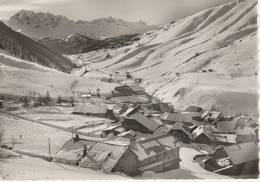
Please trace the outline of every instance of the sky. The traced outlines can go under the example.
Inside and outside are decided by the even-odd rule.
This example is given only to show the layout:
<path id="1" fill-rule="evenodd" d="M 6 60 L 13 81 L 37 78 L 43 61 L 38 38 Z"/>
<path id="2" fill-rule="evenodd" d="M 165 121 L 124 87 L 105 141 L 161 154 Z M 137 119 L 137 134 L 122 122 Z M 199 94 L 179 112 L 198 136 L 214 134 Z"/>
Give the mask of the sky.
<path id="1" fill-rule="evenodd" d="M 22 9 L 35 11 L 36 12 L 49 12 L 55 15 L 62 15 L 66 17 L 75 21 L 80 19 L 86 21 L 90 21 L 94 19 L 104 18 L 111 16 L 115 18 L 120 18 L 124 20 L 134 22 L 142 20 L 151 25 L 168 23 L 174 20 L 180 19 L 186 16 L 188 16 L 207 8 L 233 1 L 231 0 L 0 0 L 0 20 L 7 20 L 13 15 Z"/>

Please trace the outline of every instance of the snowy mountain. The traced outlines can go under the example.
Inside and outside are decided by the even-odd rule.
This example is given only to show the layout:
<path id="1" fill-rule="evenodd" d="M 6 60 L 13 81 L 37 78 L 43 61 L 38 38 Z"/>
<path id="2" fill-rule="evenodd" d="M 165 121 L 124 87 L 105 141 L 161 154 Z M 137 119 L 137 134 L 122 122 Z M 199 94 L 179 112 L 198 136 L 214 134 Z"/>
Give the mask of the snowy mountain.
<path id="1" fill-rule="evenodd" d="M 66 72 L 70 72 L 74 67 L 73 63 L 68 59 L 48 48 L 23 35 L 19 33 L 14 31 L 10 28 L 0 21 L 0 49 L 2 49 L 10 53 L 10 54 L 31 62 L 33 62 L 44 66 L 54 68 L 61 71 Z"/>
<path id="2" fill-rule="evenodd" d="M 193 15 L 166 25 L 159 30 L 150 31 L 140 36 L 140 40 L 132 45 L 115 50 L 109 50 L 111 57 L 108 61 L 99 59 L 106 56 L 106 52 L 100 51 L 81 55 L 82 60 L 93 60 L 92 68 L 108 72 L 130 72 L 134 77 L 143 78 L 144 82 L 142 84 L 150 94 L 152 94 L 166 102 L 172 102 L 175 107 L 179 109 L 183 109 L 191 104 L 201 106 L 207 109 L 214 109 L 223 111 L 223 113 L 234 114 L 240 112 L 244 112 L 248 114 L 257 114 L 258 87 L 257 84 L 258 66 L 257 53 L 257 0 L 240 0 L 208 9 Z"/>
<path id="3" fill-rule="evenodd" d="M 98 37 L 113 37 L 121 35 L 128 34 L 142 33 L 147 31 L 152 30 L 157 28 L 157 26 L 149 26 L 144 22 L 140 20 L 139 22 L 128 22 L 121 19 L 113 18 L 113 17 L 97 19 L 90 22 L 86 21 L 79 20 L 76 22 L 70 20 L 65 17 L 60 15 L 56 16 L 50 13 L 41 13 L 43 12 L 36 13 L 32 11 L 21 10 L 10 18 L 8 24 L 12 29 L 30 37 L 37 38 L 44 38 L 49 37 L 58 38 L 62 38 L 71 34 L 75 33 L 84 35 L 94 39 Z"/>
<path id="4" fill-rule="evenodd" d="M 61 54 L 76 54 L 88 52 L 97 50 L 101 49 L 116 48 L 128 45 L 132 43 L 136 40 L 138 40 L 138 38 L 134 38 L 138 35 L 137 34 L 125 35 L 121 35 L 116 37 L 106 38 L 101 40 L 99 39 L 93 39 L 83 35 L 74 33 L 61 39 L 55 38 L 46 38 L 38 40 L 38 42 Z"/>

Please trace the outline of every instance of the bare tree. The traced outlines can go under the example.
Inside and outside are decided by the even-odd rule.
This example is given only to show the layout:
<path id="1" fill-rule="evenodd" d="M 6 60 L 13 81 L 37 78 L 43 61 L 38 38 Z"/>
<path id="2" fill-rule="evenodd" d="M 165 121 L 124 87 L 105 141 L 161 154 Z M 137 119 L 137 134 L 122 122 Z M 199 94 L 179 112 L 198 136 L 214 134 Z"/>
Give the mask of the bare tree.
<path id="1" fill-rule="evenodd" d="M 57 99 L 57 102 L 59 105 L 60 106 L 62 102 L 62 99 L 60 95 L 59 95 Z"/>

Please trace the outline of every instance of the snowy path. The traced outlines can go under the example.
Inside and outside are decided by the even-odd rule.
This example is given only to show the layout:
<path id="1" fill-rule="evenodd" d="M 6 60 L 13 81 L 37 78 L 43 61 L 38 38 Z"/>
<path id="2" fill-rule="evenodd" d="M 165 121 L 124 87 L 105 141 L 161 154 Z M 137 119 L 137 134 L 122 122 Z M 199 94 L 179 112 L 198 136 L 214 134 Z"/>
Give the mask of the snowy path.
<path id="1" fill-rule="evenodd" d="M 1 178 L 5 180 L 59 180 L 57 179 L 64 180 L 106 180 L 120 179 L 122 180 L 130 179 L 132 178 L 121 175 L 113 174 L 108 174 L 93 170 L 85 168 L 80 168 L 72 166 L 57 163 L 53 162 L 48 162 L 44 160 L 29 157 L 25 156 L 20 157 L 22 158 L 15 158 L 4 160 L 0 163 Z"/>

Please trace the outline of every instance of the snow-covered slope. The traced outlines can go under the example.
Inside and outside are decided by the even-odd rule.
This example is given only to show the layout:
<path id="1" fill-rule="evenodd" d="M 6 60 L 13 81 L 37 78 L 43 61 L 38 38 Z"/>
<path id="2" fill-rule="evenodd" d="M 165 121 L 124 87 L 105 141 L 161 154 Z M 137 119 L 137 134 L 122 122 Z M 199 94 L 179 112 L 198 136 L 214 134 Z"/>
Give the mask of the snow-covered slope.
<path id="1" fill-rule="evenodd" d="M 96 93 L 97 88 L 100 88 L 101 93 L 107 93 L 112 91 L 117 84 L 111 84 L 105 83 L 95 79 L 83 77 L 78 76 L 64 73 L 51 68 L 47 68 L 40 65 L 23 60 L 13 56 L 6 52 L 0 49 L 0 94 L 8 94 L 18 96 L 24 96 L 30 91 L 38 92 L 45 95 L 48 90 L 52 97 L 57 97 L 59 94 L 63 97 L 68 97 L 72 96 L 72 91 L 75 91 L 76 93 L 85 92 L 89 90 L 93 93 Z"/>
<path id="2" fill-rule="evenodd" d="M 56 16 L 52 14 L 48 13 L 41 13 L 43 12 L 36 13 L 32 11 L 21 10 L 21 11 L 12 16 L 8 22 L 8 25 L 15 30 L 21 33 L 30 37 L 39 38 L 53 37 L 54 38 L 62 38 L 71 34 L 74 33 L 82 34 L 91 38 L 104 37 L 112 37 L 127 34 L 142 33 L 157 28 L 156 26 L 152 26 L 146 25 L 143 21 L 135 22 L 127 22 L 121 19 L 113 18 L 113 17 L 97 19 L 90 22 L 80 20 L 76 22 L 70 20 L 63 16 Z"/>
<path id="3" fill-rule="evenodd" d="M 105 60 L 100 59 L 104 53 L 100 51 L 93 53 L 82 55 L 83 59 L 91 59 L 96 61 L 92 65 L 92 67 L 100 70 L 130 72 L 136 77 L 140 77 L 146 80 L 142 83 L 148 91 L 164 101 L 171 101 L 176 108 L 182 109 L 191 104 L 199 105 L 205 108 L 214 108 L 228 114 L 234 114 L 239 112 L 243 112 L 254 115 L 257 111 L 257 74 L 258 70 L 257 53 L 257 0 L 246 0 L 244 1 L 237 1 L 212 8 L 206 10 L 164 26 L 162 29 L 148 32 L 142 35 L 137 43 L 127 47 L 109 51 L 112 58 Z"/>

